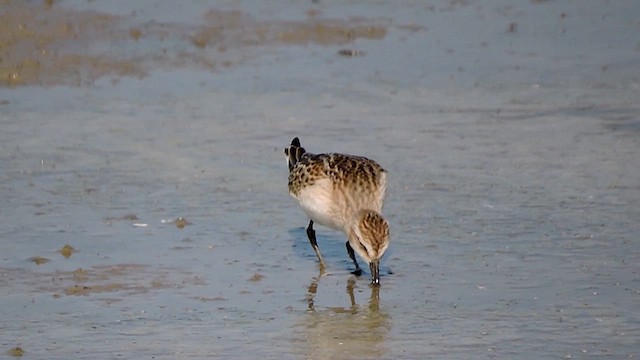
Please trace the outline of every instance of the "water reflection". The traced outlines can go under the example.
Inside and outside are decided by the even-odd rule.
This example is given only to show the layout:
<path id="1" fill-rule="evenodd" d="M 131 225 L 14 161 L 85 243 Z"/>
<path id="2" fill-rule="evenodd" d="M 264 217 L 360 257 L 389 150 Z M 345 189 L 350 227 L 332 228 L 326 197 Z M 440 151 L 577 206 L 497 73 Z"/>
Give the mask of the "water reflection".
<path id="1" fill-rule="evenodd" d="M 355 277 L 349 278 L 345 289 L 348 296 L 348 306 L 321 306 L 315 302 L 319 295 L 320 283 L 323 274 L 321 273 L 312 279 L 307 291 L 308 312 L 302 317 L 301 332 L 302 340 L 306 345 L 304 348 L 305 356 L 317 359 L 347 359 L 376 358 L 384 355 L 386 351 L 384 343 L 390 327 L 389 315 L 385 312 L 380 310 L 380 287 L 373 287 L 359 288 Z M 370 294 L 368 300 L 359 304 L 356 298 L 364 294 Z"/>

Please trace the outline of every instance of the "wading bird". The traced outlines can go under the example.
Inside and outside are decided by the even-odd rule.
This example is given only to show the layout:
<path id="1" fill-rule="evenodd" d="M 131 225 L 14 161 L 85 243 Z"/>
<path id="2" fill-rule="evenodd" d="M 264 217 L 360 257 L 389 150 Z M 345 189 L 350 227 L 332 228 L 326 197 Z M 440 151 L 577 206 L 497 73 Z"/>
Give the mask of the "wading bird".
<path id="1" fill-rule="evenodd" d="M 361 275 L 362 271 L 355 257 L 354 251 L 369 264 L 372 278 L 372 285 L 380 285 L 379 268 L 380 261 L 389 244 L 389 225 L 381 214 L 387 183 L 387 172 L 375 161 L 363 157 L 336 153 L 312 154 L 305 151 L 297 137 L 291 141 L 290 146 L 284 149 L 289 169 L 288 186 L 290 195 L 297 200 L 299 204 L 310 219 L 306 233 L 323 269 L 324 261 L 316 241 L 314 222 L 345 233 L 348 240 L 346 246 L 348 254 L 355 266 L 354 274 Z"/>

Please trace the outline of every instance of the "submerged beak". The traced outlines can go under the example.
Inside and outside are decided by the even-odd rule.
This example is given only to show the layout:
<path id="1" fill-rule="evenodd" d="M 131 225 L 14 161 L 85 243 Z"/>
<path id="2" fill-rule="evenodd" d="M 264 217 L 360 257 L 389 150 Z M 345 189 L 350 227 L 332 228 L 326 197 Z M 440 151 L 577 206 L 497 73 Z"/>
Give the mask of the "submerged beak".
<path id="1" fill-rule="evenodd" d="M 376 286 L 380 286 L 379 267 L 379 259 L 374 259 L 376 260 L 373 260 L 369 263 L 372 280 L 371 285 Z"/>

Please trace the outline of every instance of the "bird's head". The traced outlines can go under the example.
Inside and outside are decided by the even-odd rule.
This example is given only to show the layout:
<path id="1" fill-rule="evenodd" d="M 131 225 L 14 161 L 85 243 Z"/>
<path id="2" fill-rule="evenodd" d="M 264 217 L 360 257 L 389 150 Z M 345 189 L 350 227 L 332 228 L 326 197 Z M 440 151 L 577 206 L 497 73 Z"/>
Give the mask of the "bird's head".
<path id="1" fill-rule="evenodd" d="M 372 278 L 372 285 L 378 286 L 380 284 L 379 273 L 379 268 L 380 260 L 387 249 L 389 245 L 389 227 L 387 222 L 378 212 L 370 210 L 362 210 L 356 214 L 349 233 L 349 242 L 351 246 L 369 265 Z"/>

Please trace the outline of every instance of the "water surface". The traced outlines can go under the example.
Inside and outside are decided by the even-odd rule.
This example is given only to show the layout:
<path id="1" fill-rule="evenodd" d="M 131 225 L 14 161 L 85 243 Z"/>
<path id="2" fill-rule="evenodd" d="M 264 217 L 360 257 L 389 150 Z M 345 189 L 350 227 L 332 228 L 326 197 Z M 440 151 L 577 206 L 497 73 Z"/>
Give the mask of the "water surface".
<path id="1" fill-rule="evenodd" d="M 399 2 L 393 4 L 313 2 L 187 2 L 178 9 L 172 1 L 90 2 L 68 0 L 45 3 L 5 3 L 1 11 L 14 37 L 3 39 L 2 86 L 0 90 L 0 246 L 0 351 L 9 357 L 18 346 L 27 358 L 244 358 L 303 359 L 636 358 L 640 350 L 640 225 L 639 119 L 638 2 L 466 1 Z M 286 192 L 287 171 L 282 149 L 296 135 L 310 152 L 334 151 L 365 155 L 379 161 L 391 174 L 384 212 L 391 225 L 392 245 L 383 262 L 382 288 L 370 288 L 368 276 L 353 277 L 342 234 L 318 227 L 318 241 L 328 265 L 323 276 L 304 232 L 308 220 Z M 75 249 L 68 258 L 59 251 L 67 244 Z M 189 222 L 182 228 L 175 225 L 180 216 Z"/>

